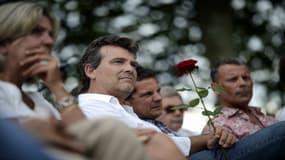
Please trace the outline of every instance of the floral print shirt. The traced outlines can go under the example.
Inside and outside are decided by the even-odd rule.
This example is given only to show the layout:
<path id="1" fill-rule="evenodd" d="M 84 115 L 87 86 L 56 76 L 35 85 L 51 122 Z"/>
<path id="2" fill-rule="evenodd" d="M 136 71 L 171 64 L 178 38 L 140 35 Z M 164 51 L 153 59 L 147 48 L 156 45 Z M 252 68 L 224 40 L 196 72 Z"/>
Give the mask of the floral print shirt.
<path id="1" fill-rule="evenodd" d="M 249 107 L 251 113 L 260 121 L 261 125 L 253 123 L 250 119 L 250 117 L 243 111 L 237 108 L 235 108 L 223 107 L 222 111 L 221 112 L 217 117 L 213 119 L 213 122 L 215 126 L 219 126 L 229 131 L 233 134 L 239 139 L 240 139 L 245 136 L 249 135 L 259 130 L 260 129 L 264 128 L 277 122 L 274 117 L 267 115 L 263 114 L 260 109 L 261 108 L 253 107 Z M 208 125 L 204 127 L 203 132 L 205 134 L 210 133 L 212 132 L 212 128 Z"/>

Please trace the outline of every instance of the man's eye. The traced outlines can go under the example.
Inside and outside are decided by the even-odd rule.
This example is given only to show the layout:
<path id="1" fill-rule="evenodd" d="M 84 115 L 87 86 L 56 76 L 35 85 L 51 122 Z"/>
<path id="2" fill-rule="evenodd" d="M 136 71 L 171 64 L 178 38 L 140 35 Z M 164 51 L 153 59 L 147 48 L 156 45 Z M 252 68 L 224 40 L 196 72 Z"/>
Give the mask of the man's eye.
<path id="1" fill-rule="evenodd" d="M 153 95 L 153 92 L 149 92 L 142 94 L 141 97 L 144 97 Z"/>
<path id="2" fill-rule="evenodd" d="M 231 78 L 226 81 L 231 82 L 237 81 L 236 80 L 236 78 Z"/>
<path id="3" fill-rule="evenodd" d="M 138 66 L 138 63 L 134 62 L 130 64 L 135 68 L 139 67 Z"/>
<path id="4" fill-rule="evenodd" d="M 124 62 L 121 60 L 114 60 L 113 63 L 115 63 L 120 64 Z"/>

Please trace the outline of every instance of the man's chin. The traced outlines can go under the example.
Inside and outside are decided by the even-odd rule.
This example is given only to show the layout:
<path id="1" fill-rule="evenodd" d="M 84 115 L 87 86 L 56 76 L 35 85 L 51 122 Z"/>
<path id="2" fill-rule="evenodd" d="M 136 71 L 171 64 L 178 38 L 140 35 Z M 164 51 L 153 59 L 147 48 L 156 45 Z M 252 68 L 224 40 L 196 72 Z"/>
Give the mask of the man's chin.
<path id="1" fill-rule="evenodd" d="M 122 90 L 124 90 L 124 91 L 132 93 L 134 89 L 134 85 L 127 84 L 123 86 L 122 85 Z"/>

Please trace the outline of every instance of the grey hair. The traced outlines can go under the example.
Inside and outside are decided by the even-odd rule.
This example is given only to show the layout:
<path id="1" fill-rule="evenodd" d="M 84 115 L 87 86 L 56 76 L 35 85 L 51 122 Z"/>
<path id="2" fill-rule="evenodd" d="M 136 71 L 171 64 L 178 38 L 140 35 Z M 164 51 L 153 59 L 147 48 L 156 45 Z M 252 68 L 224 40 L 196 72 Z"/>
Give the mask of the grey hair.
<path id="1" fill-rule="evenodd" d="M 162 88 L 161 86 L 160 92 L 161 96 L 166 97 L 171 97 L 176 96 L 180 98 L 182 101 L 182 97 L 181 96 L 175 88 L 170 86 L 163 86 Z"/>
<path id="2" fill-rule="evenodd" d="M 227 58 L 229 59 L 225 59 L 218 62 L 213 66 L 215 67 L 212 67 L 210 75 L 211 77 L 212 82 L 219 82 L 218 74 L 218 70 L 220 66 L 228 64 L 239 65 L 247 65 L 244 61 L 232 58 Z"/>

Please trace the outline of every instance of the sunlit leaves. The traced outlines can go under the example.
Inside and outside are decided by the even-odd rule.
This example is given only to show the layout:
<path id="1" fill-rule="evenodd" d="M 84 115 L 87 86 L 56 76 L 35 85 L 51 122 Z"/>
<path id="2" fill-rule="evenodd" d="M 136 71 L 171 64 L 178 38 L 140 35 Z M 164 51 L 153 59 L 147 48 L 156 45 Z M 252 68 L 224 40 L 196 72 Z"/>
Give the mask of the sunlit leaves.
<path id="1" fill-rule="evenodd" d="M 221 110 L 222 110 L 223 106 L 219 105 L 217 106 L 216 107 L 213 113 L 214 113 L 214 116 L 218 116 L 216 115 L 220 114 Z"/>
<path id="2" fill-rule="evenodd" d="M 182 105 L 177 105 L 172 107 L 171 110 L 185 109 L 189 108 L 188 107 L 188 105 L 184 104 L 180 104 Z"/>
<path id="3" fill-rule="evenodd" d="M 208 90 L 204 88 L 198 91 L 198 95 L 202 98 L 207 97 L 209 92 L 208 91 Z"/>
<path id="4" fill-rule="evenodd" d="M 189 102 L 189 107 L 194 107 L 198 105 L 200 101 L 200 100 L 201 99 L 197 98 L 192 100 Z"/>
<path id="5" fill-rule="evenodd" d="M 213 116 L 214 114 L 214 112 L 207 110 L 203 110 L 202 113 L 203 115 L 208 116 Z"/>

